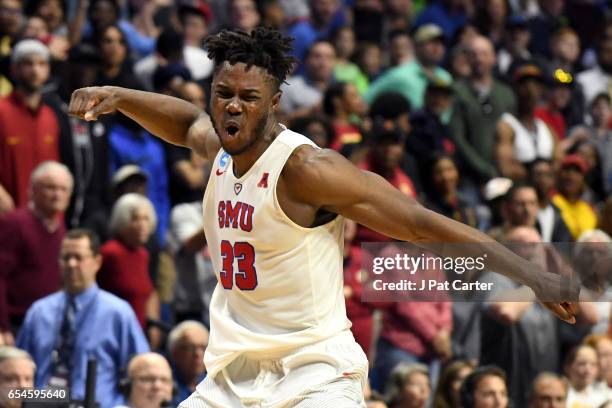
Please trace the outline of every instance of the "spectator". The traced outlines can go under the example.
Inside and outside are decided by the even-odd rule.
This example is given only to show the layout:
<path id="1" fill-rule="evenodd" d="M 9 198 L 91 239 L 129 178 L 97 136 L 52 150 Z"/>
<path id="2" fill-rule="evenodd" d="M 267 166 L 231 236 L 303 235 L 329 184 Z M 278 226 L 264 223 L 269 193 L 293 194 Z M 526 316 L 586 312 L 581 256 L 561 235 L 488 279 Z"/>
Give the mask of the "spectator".
<path id="1" fill-rule="evenodd" d="M 568 127 L 573 127 L 584 122 L 585 108 L 584 91 L 579 81 L 576 81 L 577 68 L 581 51 L 580 39 L 572 28 L 564 27 L 556 31 L 551 39 L 551 59 L 544 64 L 548 67 L 549 72 L 554 74 L 559 71 L 570 75 L 563 75 L 567 79 L 572 79 L 571 86 L 571 97 L 569 102 L 562 112 L 566 123 Z"/>
<path id="2" fill-rule="evenodd" d="M 351 145 L 360 144 L 363 140 L 360 130 L 357 126 L 366 113 L 367 107 L 353 84 L 345 82 L 338 82 L 331 85 L 325 92 L 323 100 L 323 112 L 331 119 L 334 130 L 334 137 L 331 143 L 331 148 L 338 151 L 342 151 L 344 147 Z"/>
<path id="3" fill-rule="evenodd" d="M 10 391 L 19 388 L 26 388 L 34 386 L 34 377 L 36 366 L 28 352 L 14 347 L 6 346 L 0 346 L 0 405 L 5 408 L 18 408 L 22 407 L 21 399 L 17 398 L 11 398 Z"/>
<path id="4" fill-rule="evenodd" d="M 450 130 L 448 126 L 442 122 L 443 114 L 448 111 L 452 104 L 453 91 L 451 83 L 435 77 L 427 86 L 425 94 L 425 104 L 423 108 L 412 113 L 410 117 L 411 130 L 410 137 L 406 142 L 406 150 L 413 155 L 419 164 L 419 169 L 422 174 L 428 157 L 435 153 L 442 153 L 453 154 L 455 149 L 450 137 Z"/>
<path id="5" fill-rule="evenodd" d="M 570 351 L 565 360 L 564 371 L 569 381 L 569 387 L 567 399 L 567 407 L 580 406 L 594 406 L 596 407 L 605 402 L 605 395 L 602 391 L 595 388 L 596 380 L 598 376 L 598 367 L 597 354 L 593 347 L 586 345 L 580 345 Z"/>
<path id="6" fill-rule="evenodd" d="M 560 346 L 555 317 L 540 303 L 536 302 L 532 292 L 498 274 L 488 272 L 479 280 L 493 283 L 493 289 L 489 294 L 489 303 L 485 305 L 481 327 L 482 338 L 481 345 L 481 364 L 494 364 L 502 368 L 508 375 L 508 389 L 511 400 L 519 406 L 527 406 L 526 396 L 531 383 L 540 371 L 555 371 L 559 369 L 558 355 Z M 541 238 L 535 229 L 528 227 L 517 227 L 508 231 L 503 240 L 513 244 L 512 248 L 520 255 L 539 266 L 542 270 L 551 271 L 559 270 L 547 255 L 545 248 L 541 243 Z"/>
<path id="7" fill-rule="evenodd" d="M 329 39 L 334 31 L 345 24 L 346 20 L 344 11 L 339 0 L 310 0 L 310 18 L 299 20 L 292 25 L 288 30 L 288 35 L 295 38 L 292 55 L 296 57 L 300 63 L 308 59 L 309 51 L 317 41 Z"/>
<path id="8" fill-rule="evenodd" d="M 572 256 L 574 269 L 583 286 L 593 291 L 596 298 L 589 304 L 596 309 L 596 318 L 592 325 L 591 332 L 597 334 L 604 333 L 608 333 L 610 329 L 610 302 L 612 299 L 612 293 L 610 293 L 610 267 L 612 264 L 612 238 L 604 232 L 600 230 L 590 230 L 585 232 L 578 237 L 576 245 L 574 245 Z"/>
<path id="9" fill-rule="evenodd" d="M 381 50 L 378 44 L 372 43 L 362 43 L 357 46 L 355 61 L 359 68 L 366 78 L 368 86 L 380 76 L 383 72 Z"/>
<path id="10" fill-rule="evenodd" d="M 471 75 L 471 69 L 469 59 L 469 51 L 466 46 L 461 44 L 457 44 L 451 49 L 447 64 L 449 72 L 456 81 L 460 79 L 464 80 L 468 79 Z"/>
<path id="11" fill-rule="evenodd" d="M 389 408 L 425 408 L 431 395 L 431 386 L 429 378 L 429 371 L 425 365 L 416 363 L 402 363 L 395 367 L 391 373 L 386 388 L 386 392 Z"/>
<path id="12" fill-rule="evenodd" d="M 609 386 L 612 384 L 612 338 L 606 333 L 604 334 L 593 334 L 588 336 L 584 339 L 583 343 L 591 346 L 596 350 L 598 359 L 598 381 L 595 385 L 595 388 L 606 394 L 606 399 L 609 400 L 612 393 L 612 387 Z"/>
<path id="13" fill-rule="evenodd" d="M 564 140 L 566 136 L 566 121 L 563 113 L 569 105 L 572 99 L 572 93 L 574 85 L 573 77 L 570 73 L 557 68 L 552 75 L 547 81 L 547 88 L 545 92 L 545 103 L 535 108 L 535 117 L 543 121 L 554 133 L 557 138 L 557 142 Z"/>
<path id="14" fill-rule="evenodd" d="M 321 103 L 325 91 L 333 80 L 333 73 L 336 60 L 335 50 L 328 41 L 318 40 L 312 44 L 307 53 L 305 60 L 305 74 L 293 76 L 287 79 L 286 83 L 281 85 L 281 90 L 283 93 L 280 103 L 281 110 L 284 114 L 295 117 L 307 114 L 314 108 Z"/>
<path id="15" fill-rule="evenodd" d="M 423 182 L 427 196 L 427 207 L 434 211 L 460 222 L 464 223 L 473 227 L 478 227 L 478 219 L 474 210 L 462 196 L 459 190 L 460 182 L 460 175 L 456 164 L 451 155 L 437 153 L 432 156 L 424 173 L 427 177 Z"/>
<path id="16" fill-rule="evenodd" d="M 563 26 L 563 15 L 565 3 L 563 0 L 539 0 L 538 3 L 540 11 L 538 14 L 529 19 L 529 28 L 533 38 L 531 45 L 532 52 L 536 55 L 540 55 L 546 57 L 550 57 L 550 39 L 553 34 L 559 27 Z"/>
<path id="17" fill-rule="evenodd" d="M 565 408 L 567 399 L 568 389 L 567 381 L 558 375 L 550 372 L 542 372 L 534 379 L 528 398 L 529 403 L 528 408 Z"/>
<path id="18" fill-rule="evenodd" d="M 89 45 L 84 44 L 72 47 L 67 61 L 62 64 L 58 91 L 47 93 L 44 98 L 54 110 L 59 123 L 60 133 L 59 147 L 61 160 L 70 170 L 74 177 L 74 189 L 69 208 L 66 213 L 66 226 L 71 227 L 76 227 L 88 222 L 91 216 L 101 209 L 105 209 L 109 204 L 108 140 L 106 136 L 106 127 L 107 121 L 89 122 L 68 115 L 68 105 L 72 92 L 79 88 L 93 85 L 97 74 L 100 61 L 95 48 Z"/>
<path id="19" fill-rule="evenodd" d="M 610 100 L 610 95 L 607 93 L 603 93 L 596 96 L 591 105 L 590 112 L 592 123 L 591 127 L 579 127 L 574 130 L 572 141 L 578 143 L 583 140 L 587 139 L 594 143 L 597 149 L 601 164 L 601 176 L 605 192 L 608 195 L 612 194 L 612 132 L 610 129 L 610 124 L 612 120 L 612 110 Z"/>
<path id="20" fill-rule="evenodd" d="M 510 13 L 509 6 L 507 0 L 488 0 L 490 1 L 480 3 L 475 14 L 475 24 L 481 34 L 489 38 L 493 43 L 495 48 L 497 49 L 501 46 L 505 36 L 506 36 L 506 22 Z"/>
<path id="21" fill-rule="evenodd" d="M 66 2 L 61 0 L 31 0 L 27 2 L 25 9 L 25 14 L 29 16 L 37 16 L 43 19 L 47 29 L 52 35 L 67 37 L 68 35 L 68 29 L 65 17 L 65 8 Z"/>
<path id="22" fill-rule="evenodd" d="M 204 44 L 204 40 L 207 36 L 209 32 L 209 26 L 212 20 L 213 15 L 207 2 L 199 0 L 187 1 L 180 2 L 178 13 L 180 22 L 184 36 L 186 46 L 194 48 L 201 49 Z"/>
<path id="23" fill-rule="evenodd" d="M 435 24 L 441 28 L 447 38 L 453 38 L 456 32 L 468 22 L 468 14 L 472 11 L 469 6 L 470 2 L 455 0 L 439 0 L 430 3 L 416 18 L 414 22 L 414 27 L 419 27 L 426 24 Z"/>
<path id="24" fill-rule="evenodd" d="M 597 95 L 601 93 L 609 93 L 610 74 L 612 73 L 612 38 L 607 38 L 602 40 L 598 48 L 597 58 L 598 64 L 594 67 L 588 70 L 582 72 L 577 75 L 577 82 L 581 85 L 584 92 L 584 102 L 586 106 L 589 106 Z"/>
<path id="25" fill-rule="evenodd" d="M 168 144 L 164 144 L 169 181 L 169 195 L 172 206 L 183 203 L 192 203 L 200 200 L 208 177 L 208 172 L 204 164 L 204 160 L 189 149 L 179 146 Z M 203 89 L 198 83 L 190 81 L 184 81 L 177 89 L 177 96 L 192 103 L 203 111 L 206 109 L 206 96 Z"/>
<path id="26" fill-rule="evenodd" d="M 172 389 L 173 385 L 171 369 L 165 357 L 160 354 L 150 352 L 146 352 L 134 356 L 130 361 L 127 370 L 127 380 L 122 384 L 124 393 L 127 400 L 126 406 L 116 408 L 159 408 L 166 407 L 172 400 Z"/>
<path id="27" fill-rule="evenodd" d="M 561 215 L 559 208 L 552 201 L 553 191 L 555 188 L 555 176 L 553 167 L 551 162 L 544 159 L 538 159 L 531 164 L 529 175 L 531 184 L 535 189 L 537 195 L 538 207 L 536 218 L 537 218 L 537 227 L 542 237 L 542 242 L 569 242 L 573 241 L 571 234 Z M 515 213 L 512 208 L 508 208 L 508 216 L 512 217 L 512 213 Z M 509 202 L 507 206 L 511 207 L 513 204 Z"/>
<path id="28" fill-rule="evenodd" d="M 370 139 L 370 150 L 365 160 L 358 165 L 362 169 L 371 171 L 380 175 L 406 196 L 415 199 L 417 194 L 413 183 L 410 177 L 401 169 L 400 164 L 404 154 L 404 144 L 406 139 L 406 135 L 397 121 L 384 119 L 380 117 L 375 117 Z M 358 229 L 356 244 L 359 244 L 364 241 L 377 242 L 389 242 L 391 239 L 379 233 L 360 225 Z"/>
<path id="29" fill-rule="evenodd" d="M 101 60 L 101 67 L 96 81 L 96 85 L 113 86 L 120 86 L 137 89 L 143 89 L 141 81 L 134 75 L 132 63 L 130 59 L 130 50 L 123 31 L 116 25 L 110 25 L 100 30 L 98 37 L 95 38 Z"/>
<path id="30" fill-rule="evenodd" d="M 335 48 L 337 58 L 334 70 L 334 77 L 339 81 L 351 83 L 361 95 L 364 93 L 368 87 L 368 83 L 367 79 L 360 70 L 358 66 L 350 61 L 355 51 L 356 46 L 355 39 L 355 34 L 353 30 L 350 26 L 344 26 L 336 31 L 333 38 L 333 44 Z"/>
<path id="31" fill-rule="evenodd" d="M 501 408 L 508 408 L 509 404 L 506 381 L 506 375 L 504 371 L 497 366 L 482 366 L 477 368 L 465 378 L 460 389 L 462 408 L 486 408 L 490 407 Z"/>
<path id="32" fill-rule="evenodd" d="M 10 57 L 12 48 L 17 39 L 24 22 L 24 18 L 22 8 L 22 0 L 0 0 L 0 59 L 6 59 Z M 9 74 L 3 70 L 0 74 L 0 98 L 10 94 L 12 90 L 12 85 L 8 78 Z"/>
<path id="33" fill-rule="evenodd" d="M 311 115 L 309 116 L 297 118 L 290 122 L 289 128 L 294 130 L 294 131 L 304 135 L 316 143 L 320 148 L 330 148 L 331 143 L 335 135 L 335 132 L 333 127 L 329 120 L 325 116 L 319 115 Z"/>
<path id="34" fill-rule="evenodd" d="M 72 44 L 80 43 L 82 39 L 89 42 L 99 36 L 104 29 L 109 26 L 118 26 L 125 36 L 126 44 L 132 50 L 139 55 L 145 56 L 154 51 L 155 41 L 153 37 L 140 33 L 133 24 L 125 19 L 120 18 L 120 8 L 119 3 L 115 0 L 92 0 L 89 4 L 88 10 L 81 6 L 79 14 L 77 11 L 77 20 L 73 24 L 78 27 L 82 27 L 82 31 L 75 29 L 74 36 L 71 41 Z M 86 7 L 88 3 L 80 3 Z M 85 20 L 88 16 L 87 25 Z"/>
<path id="35" fill-rule="evenodd" d="M 170 333 L 168 337 L 168 351 L 173 368 L 173 372 L 176 382 L 178 388 L 177 393 L 174 397 L 174 402 L 176 406 L 194 392 L 196 387 L 206 377 L 206 368 L 203 363 L 204 353 L 208 344 L 208 331 L 204 325 L 197 321 L 189 320 L 178 324 Z"/>
<path id="36" fill-rule="evenodd" d="M 503 46 L 497 53 L 498 64 L 498 69 L 501 74 L 505 76 L 509 73 L 513 72 L 513 68 L 528 62 L 533 58 L 529 50 L 529 45 L 531 38 L 526 18 L 521 15 L 515 15 L 509 17 L 506 23 L 506 33 L 503 37 Z"/>
<path id="37" fill-rule="evenodd" d="M 249 33 L 259 25 L 261 21 L 261 17 L 257 8 L 256 2 L 253 0 L 230 0 L 228 3 L 230 11 L 230 25 L 232 29 L 240 29 L 248 33 Z"/>
<path id="38" fill-rule="evenodd" d="M 404 30 L 397 30 L 389 33 L 389 67 L 391 68 L 403 65 L 404 64 L 413 61 L 414 57 L 414 50 L 412 40 L 408 32 Z"/>
<path id="39" fill-rule="evenodd" d="M 102 262 L 97 238 L 88 230 L 73 230 L 68 232 L 62 243 L 59 259 L 63 282 L 63 290 L 48 296 L 34 303 L 28 311 L 24 324 L 17 340 L 17 345 L 30 353 L 37 365 L 35 387 L 53 385 L 70 388 L 72 399 L 84 399 L 88 359 L 93 355 L 97 358 L 96 395 L 101 408 L 111 408 L 123 402 L 118 386 L 120 370 L 124 368 L 133 354 L 148 351 L 148 346 L 134 313 L 126 302 L 99 288 L 94 280 Z"/>
<path id="40" fill-rule="evenodd" d="M 33 302 L 56 291 L 60 286 L 60 271 L 57 262 L 61 242 L 65 234 L 62 216 L 68 205 L 73 185 L 72 175 L 64 165 L 56 162 L 43 162 L 32 172 L 30 184 L 30 205 L 18 209 L 0 220 L 0 265 L 2 265 L 2 283 L 0 287 L 4 289 L 0 296 L 0 303 L 7 302 L 8 308 L 0 307 L 7 312 L 0 317 L 1 327 L 6 330 L 9 317 L 13 329 L 17 330 L 21 325 L 27 310 Z"/>
<path id="41" fill-rule="evenodd" d="M 11 56 L 11 68 L 12 76 L 15 81 L 15 87 L 11 95 L 0 100 L 0 216 L 16 207 L 22 207 L 27 204 L 29 177 L 36 166 L 46 160 L 59 160 L 58 138 L 59 140 L 59 131 L 57 119 L 50 107 L 42 101 L 42 89 L 49 77 L 49 52 L 46 46 L 36 40 L 23 40 L 15 46 Z"/>
<path id="42" fill-rule="evenodd" d="M 446 365 L 443 369 L 435 391 L 433 402 L 433 408 L 462 408 L 461 401 L 460 391 L 462 383 L 467 376 L 474 370 L 474 366 L 466 361 L 462 360 L 456 360 Z"/>
<path id="43" fill-rule="evenodd" d="M 173 208 L 171 215 L 169 246 L 173 255 L 177 278 L 174 290 L 172 303 L 177 322 L 190 319 L 203 321 L 209 325 L 209 307 L 213 291 L 217 283 L 209 255 L 203 228 L 202 201 L 193 202 L 179 204 Z"/>
<path id="44" fill-rule="evenodd" d="M 451 78 L 450 74 L 440 66 L 445 52 L 443 29 L 433 24 L 428 24 L 421 27 L 415 32 L 414 37 L 416 60 L 405 63 L 389 70 L 371 84 L 364 96 L 366 102 L 371 103 L 380 95 L 386 92 L 399 92 L 405 96 L 413 109 L 419 109 L 423 106 L 425 91 L 429 81 L 433 78 L 438 78 L 445 81 L 450 82 Z"/>
<path id="45" fill-rule="evenodd" d="M 543 121 L 535 116 L 535 109 L 542 96 L 542 89 L 544 78 L 540 68 L 533 64 L 529 64 L 518 68 L 513 76 L 516 89 L 518 111 L 516 116 L 510 113 L 503 113 L 496 129 L 496 156 L 499 171 L 503 176 L 516 180 L 524 180 L 527 176 L 527 166 L 536 159 L 541 158 L 553 161 L 558 155 L 556 148 L 556 135 Z"/>
<path id="46" fill-rule="evenodd" d="M 100 251 L 103 259 L 102 267 L 98 276 L 98 281 L 101 287 L 127 301 L 132 307 L 142 328 L 146 330 L 153 350 L 159 346 L 161 341 L 161 334 L 157 327 L 147 327 L 147 320 L 160 320 L 160 300 L 151 280 L 148 270 L 149 254 L 144 246 L 155 227 L 156 217 L 151 204 L 147 198 L 139 194 L 129 193 L 122 196 L 114 205 L 109 224 L 109 228 L 112 238 L 103 245 Z"/>
<path id="47" fill-rule="evenodd" d="M 352 244 L 357 232 L 357 224 L 351 220 L 346 220 L 344 226 L 344 295 L 347 314 L 347 318 L 352 322 L 351 330 L 356 341 L 362 348 L 366 356 L 370 357 L 370 351 L 373 341 L 374 330 L 373 307 L 374 305 L 369 302 L 362 302 L 362 295 L 364 287 L 363 282 L 368 278 L 363 274 L 367 273 L 362 269 L 363 252 L 361 247 Z"/>
<path id="48" fill-rule="evenodd" d="M 110 128 L 108 133 L 110 148 L 110 169 L 114 173 L 123 166 L 127 164 L 136 164 L 148 175 L 148 186 L 147 195 L 153 204 L 155 209 L 157 220 L 156 235 L 160 246 L 164 248 L 170 210 L 170 199 L 168 195 L 168 173 L 164 148 L 160 141 L 142 128 L 135 122 L 123 114 L 117 114 L 116 123 Z"/>
<path id="49" fill-rule="evenodd" d="M 568 155 L 563 160 L 559 171 L 558 186 L 558 193 L 553 196 L 552 201 L 561 211 L 561 215 L 571 233 L 574 240 L 576 239 L 584 232 L 595 228 L 597 224 L 597 215 L 593 208 L 585 201 L 581 197 L 585 189 L 585 176 L 588 171 L 588 167 L 584 160 L 579 155 Z"/>
<path id="50" fill-rule="evenodd" d="M 457 81 L 455 88 L 455 101 L 450 124 L 452 136 L 460 159 L 466 168 L 464 174 L 477 185 L 482 183 L 498 175 L 495 158 L 495 131 L 498 120 L 504 112 L 514 113 L 516 105 L 514 95 L 508 87 L 495 79 L 493 75 L 493 70 L 496 60 L 493 44 L 485 37 L 479 36 L 472 39 L 469 45 L 470 55 L 471 75 L 470 79 Z"/>
<path id="51" fill-rule="evenodd" d="M 452 316 L 451 305 L 447 297 L 433 291 L 420 290 L 417 295 L 409 294 L 402 299 L 410 301 L 394 302 L 384 309 L 380 333 L 376 347 L 376 359 L 373 369 L 376 381 L 384 381 L 397 365 L 404 362 L 411 363 L 419 362 L 428 365 L 431 383 L 435 384 L 439 375 L 441 363 L 447 361 L 452 355 L 451 333 L 452 329 Z M 398 274 L 392 279 L 409 279 L 426 273 L 429 279 L 440 281 L 444 279 L 444 271 L 428 267 L 427 272 L 420 270 L 413 274 L 404 274 L 398 271 L 387 271 L 390 275 Z M 382 254 L 396 254 L 399 249 L 392 244 L 383 249 Z M 411 256 L 424 256 L 416 248 Z M 374 388 L 379 389 L 380 385 L 373 383 Z M 432 256 L 425 253 L 426 258 Z"/>

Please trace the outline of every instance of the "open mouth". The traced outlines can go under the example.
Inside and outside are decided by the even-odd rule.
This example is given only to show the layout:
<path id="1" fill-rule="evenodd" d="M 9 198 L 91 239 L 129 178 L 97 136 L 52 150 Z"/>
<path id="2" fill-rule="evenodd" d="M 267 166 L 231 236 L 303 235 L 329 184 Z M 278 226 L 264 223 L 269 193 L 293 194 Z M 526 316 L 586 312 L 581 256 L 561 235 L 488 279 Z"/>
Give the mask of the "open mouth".
<path id="1" fill-rule="evenodd" d="M 236 125 L 231 124 L 231 125 L 226 126 L 226 130 L 229 136 L 235 136 L 239 131 L 240 130 L 238 126 Z"/>

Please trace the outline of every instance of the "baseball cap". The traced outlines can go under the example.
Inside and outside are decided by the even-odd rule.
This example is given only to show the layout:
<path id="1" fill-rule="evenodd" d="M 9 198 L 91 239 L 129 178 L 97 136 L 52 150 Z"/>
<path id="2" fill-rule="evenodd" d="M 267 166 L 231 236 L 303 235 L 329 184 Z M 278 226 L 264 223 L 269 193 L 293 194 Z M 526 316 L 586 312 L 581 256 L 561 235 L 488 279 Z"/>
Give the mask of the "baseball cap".
<path id="1" fill-rule="evenodd" d="M 413 38 L 416 43 L 422 43 L 436 39 L 440 39 L 444 40 L 445 36 L 443 31 L 438 25 L 431 23 L 420 26 L 416 31 Z"/>
<path id="2" fill-rule="evenodd" d="M 514 82 L 520 82 L 527 79 L 535 79 L 541 81 L 539 82 L 544 82 L 544 76 L 540 67 L 534 64 L 529 63 L 520 66 L 516 69 L 513 76 Z"/>
<path id="3" fill-rule="evenodd" d="M 33 39 L 27 39 L 19 42 L 15 45 L 12 51 L 11 60 L 11 64 L 18 64 L 26 57 L 33 54 L 41 55 L 48 62 L 50 58 L 50 54 L 48 48 L 41 42 L 37 40 Z"/>
<path id="4" fill-rule="evenodd" d="M 487 182 L 484 188 L 484 196 L 487 201 L 491 201 L 504 196 L 512 186 L 513 182 L 510 178 L 498 177 L 492 179 Z"/>
<path id="5" fill-rule="evenodd" d="M 581 156 L 577 154 L 570 154 L 563 159 L 561 163 L 561 168 L 576 167 L 582 174 L 586 174 L 589 169 L 587 164 Z"/>
<path id="6" fill-rule="evenodd" d="M 436 76 L 429 80 L 427 87 L 427 91 L 433 90 L 445 92 L 449 94 L 453 92 L 452 83 L 451 81 Z"/>
<path id="7" fill-rule="evenodd" d="M 112 178 L 112 187 L 117 187 L 118 186 L 130 178 L 135 177 L 141 178 L 144 182 L 148 180 L 147 174 L 142 171 L 140 167 L 134 164 L 127 164 L 118 169 L 114 174 Z"/>
<path id="8" fill-rule="evenodd" d="M 198 0 L 184 0 L 179 2 L 179 13 L 188 12 L 192 12 L 201 15 L 206 21 L 208 23 L 212 22 L 213 17 L 210 6 L 208 5 L 206 1 Z"/>

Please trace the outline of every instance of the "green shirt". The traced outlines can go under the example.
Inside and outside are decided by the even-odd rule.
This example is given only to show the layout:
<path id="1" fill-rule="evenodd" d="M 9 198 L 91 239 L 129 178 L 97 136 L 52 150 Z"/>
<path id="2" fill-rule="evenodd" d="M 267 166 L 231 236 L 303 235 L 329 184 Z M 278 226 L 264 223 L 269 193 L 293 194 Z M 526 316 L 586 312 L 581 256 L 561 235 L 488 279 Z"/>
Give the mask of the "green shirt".
<path id="1" fill-rule="evenodd" d="M 482 104 L 479 100 L 478 92 L 469 82 L 462 80 L 454 84 L 455 90 L 453 112 L 450 124 L 452 137 L 459 154 L 466 163 L 470 171 L 479 176 L 480 181 L 486 181 L 498 175 L 495 159 L 496 126 L 501 115 L 506 112 L 516 113 L 516 101 L 513 91 L 507 86 L 495 80 L 488 95 L 480 97 Z"/>
<path id="2" fill-rule="evenodd" d="M 369 82 L 367 78 L 361 71 L 358 66 L 352 63 L 345 64 L 336 64 L 334 71 L 334 78 L 339 82 L 343 82 L 352 83 L 358 90 L 359 94 L 363 95 L 367 89 Z"/>
<path id="3" fill-rule="evenodd" d="M 428 75 L 423 70 L 420 64 L 416 61 L 411 61 L 390 69 L 379 78 L 371 84 L 364 96 L 365 101 L 370 104 L 375 100 L 377 96 L 386 92 L 398 92 L 405 96 L 410 103 L 412 111 L 422 108 L 424 103 L 424 94 L 429 81 Z M 452 79 L 451 75 L 444 69 L 437 67 L 434 72 L 434 76 L 442 80 L 450 82 Z"/>

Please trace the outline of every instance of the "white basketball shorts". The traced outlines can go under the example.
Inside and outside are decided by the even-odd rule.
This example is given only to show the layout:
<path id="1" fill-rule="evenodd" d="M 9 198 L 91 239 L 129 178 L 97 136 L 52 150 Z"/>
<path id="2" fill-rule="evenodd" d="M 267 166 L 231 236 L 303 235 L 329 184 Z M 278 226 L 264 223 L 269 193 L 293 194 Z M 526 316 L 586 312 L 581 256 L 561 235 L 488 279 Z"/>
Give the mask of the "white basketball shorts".
<path id="1" fill-rule="evenodd" d="M 368 365 L 367 358 L 348 330 L 331 338 L 293 351 L 280 359 L 270 360 L 258 360 L 240 356 L 213 378 L 207 377 L 190 397 L 179 405 L 179 408 L 300 408 L 366 408 L 363 396 L 363 388 L 367 381 Z"/>

